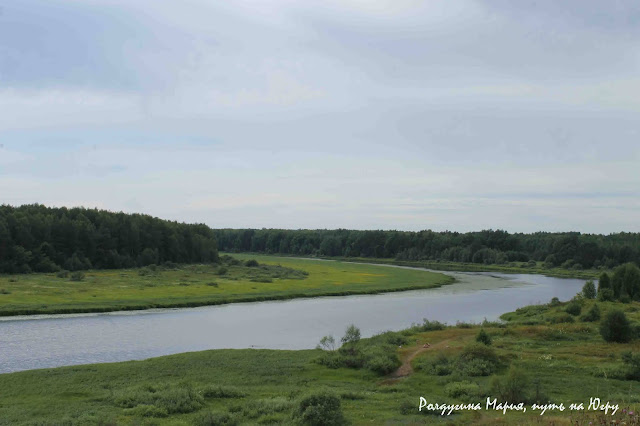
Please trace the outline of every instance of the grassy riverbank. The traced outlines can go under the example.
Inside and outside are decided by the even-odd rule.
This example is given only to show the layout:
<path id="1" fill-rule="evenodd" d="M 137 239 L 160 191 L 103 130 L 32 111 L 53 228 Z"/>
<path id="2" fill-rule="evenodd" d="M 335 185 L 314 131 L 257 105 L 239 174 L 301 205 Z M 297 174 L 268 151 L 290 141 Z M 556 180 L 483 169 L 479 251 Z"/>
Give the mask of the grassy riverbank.
<path id="1" fill-rule="evenodd" d="M 578 315 L 572 322 L 556 323 L 554 319 L 567 311 L 567 303 L 528 308 L 510 315 L 513 323 L 483 325 L 493 343 L 479 348 L 475 340 L 481 327 L 464 324 L 445 328 L 429 322 L 400 333 L 389 334 L 373 340 L 363 339 L 354 347 L 355 354 L 398 357 L 399 372 L 382 375 L 371 370 L 376 367 L 350 368 L 340 367 L 340 360 L 331 368 L 317 362 L 333 354 L 346 360 L 348 355 L 321 351 L 221 350 L 182 354 L 141 361 L 59 368 L 0 375 L 0 424 L 77 425 L 131 425 L 290 424 L 304 394 L 326 388 L 340 399 L 343 414 L 351 424 L 541 424 L 609 424 L 612 418 L 636 425 L 639 417 L 628 413 L 640 408 L 640 381 L 624 379 L 630 367 L 623 362 L 625 351 L 640 351 L 638 340 L 627 344 L 606 343 L 598 332 L 598 322 L 583 322 Z M 615 416 L 590 411 L 550 410 L 541 417 L 539 411 L 518 412 L 486 409 L 486 398 L 508 398 L 512 393 L 529 407 L 532 402 L 584 403 L 587 409 L 590 397 L 621 406 Z M 442 416 L 417 412 L 420 395 L 432 403 L 458 403 L 481 402 L 482 410 Z M 632 321 L 640 321 L 640 303 L 619 304 L 599 303 L 604 316 L 609 309 L 622 308 Z M 586 312 L 594 302 L 584 301 L 581 312 Z M 535 311 L 537 316 L 532 322 L 530 311 Z M 424 341 L 432 345 L 423 349 Z"/>
<path id="2" fill-rule="evenodd" d="M 442 271 L 481 272 L 497 272 L 515 274 L 538 274 L 562 278 L 597 279 L 604 270 L 592 269 L 567 269 L 558 267 L 548 268 L 544 267 L 544 262 L 538 262 L 533 263 L 525 262 L 510 262 L 504 265 L 455 262 L 441 261 L 401 261 L 393 259 L 384 258 L 338 257 L 322 257 L 322 259 L 350 262 L 380 264 L 388 264 L 400 266 L 416 267 Z"/>
<path id="3" fill-rule="evenodd" d="M 452 279 L 444 275 L 417 270 L 407 270 L 338 262 L 319 262 L 314 260 L 255 255 L 235 255 L 236 262 L 228 258 L 221 264 L 197 265 L 181 265 L 136 269 L 87 271 L 81 281 L 72 281 L 70 276 L 60 276 L 54 273 L 44 274 L 0 275 L 0 316 L 34 314 L 97 312 L 132 310 L 167 307 L 189 307 L 230 303 L 340 295 L 368 294 L 435 287 L 451 283 Z M 259 266 L 246 266 L 246 260 L 257 259 Z"/>

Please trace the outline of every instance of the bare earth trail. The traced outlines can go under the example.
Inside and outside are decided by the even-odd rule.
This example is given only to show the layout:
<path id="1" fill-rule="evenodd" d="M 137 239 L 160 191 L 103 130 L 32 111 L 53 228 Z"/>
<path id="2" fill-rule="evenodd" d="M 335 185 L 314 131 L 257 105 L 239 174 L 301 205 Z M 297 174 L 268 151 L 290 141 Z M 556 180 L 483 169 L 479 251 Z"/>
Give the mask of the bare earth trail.
<path id="1" fill-rule="evenodd" d="M 437 343 L 433 344 L 426 348 L 421 346 L 418 347 L 413 351 L 406 355 L 403 360 L 402 364 L 394 373 L 390 374 L 389 378 L 382 383 L 384 384 L 389 384 L 394 382 L 400 379 L 408 376 L 413 373 L 413 369 L 411 363 L 417 356 L 426 351 L 435 350 L 446 348 L 452 339 L 446 339 Z"/>

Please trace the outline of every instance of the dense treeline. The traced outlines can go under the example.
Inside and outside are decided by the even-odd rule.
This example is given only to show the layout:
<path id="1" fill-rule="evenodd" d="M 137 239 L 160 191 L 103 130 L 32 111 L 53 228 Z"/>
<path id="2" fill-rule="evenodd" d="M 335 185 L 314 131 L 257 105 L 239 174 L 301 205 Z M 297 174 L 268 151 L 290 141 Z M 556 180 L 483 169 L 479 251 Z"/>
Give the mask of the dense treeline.
<path id="1" fill-rule="evenodd" d="M 640 233 L 622 233 L 606 235 L 584 234 L 575 232 L 563 233 L 540 232 L 531 234 L 513 234 L 500 230 L 488 230 L 467 233 L 422 231 L 418 232 L 334 230 L 221 229 L 215 231 L 220 250 L 235 252 L 258 252 L 303 255 L 386 258 L 394 258 L 400 260 L 434 260 L 489 264 L 501 264 L 517 261 L 522 262 L 543 261 L 547 267 L 559 266 L 576 269 L 591 268 L 610 268 L 629 262 L 640 264 Z"/>
<path id="2" fill-rule="evenodd" d="M 146 215 L 117 213 L 94 209 L 76 208 L 49 208 L 38 204 L 15 207 L 4 205 L 0 206 L 0 273 L 52 272 L 63 268 L 68 270 L 121 268 L 169 262 L 184 263 L 217 261 L 218 256 L 214 232 L 208 226 L 200 224 L 186 224 L 163 220 Z"/>

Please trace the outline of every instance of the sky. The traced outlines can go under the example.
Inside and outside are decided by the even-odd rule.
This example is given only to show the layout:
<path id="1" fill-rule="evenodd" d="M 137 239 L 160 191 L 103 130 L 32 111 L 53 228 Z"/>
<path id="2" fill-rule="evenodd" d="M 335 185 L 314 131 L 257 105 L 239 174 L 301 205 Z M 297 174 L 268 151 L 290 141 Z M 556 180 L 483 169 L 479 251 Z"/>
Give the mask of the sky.
<path id="1" fill-rule="evenodd" d="M 214 228 L 329 228 L 461 231 L 502 228 L 511 232 L 564 231 L 603 233 L 640 230 L 640 3 L 635 0 L 524 0 L 516 2 L 505 0 L 234 0 L 22 0 L 0 2 L 0 203 L 95 207 L 114 211 L 139 212 L 172 220 L 205 223 Z"/>

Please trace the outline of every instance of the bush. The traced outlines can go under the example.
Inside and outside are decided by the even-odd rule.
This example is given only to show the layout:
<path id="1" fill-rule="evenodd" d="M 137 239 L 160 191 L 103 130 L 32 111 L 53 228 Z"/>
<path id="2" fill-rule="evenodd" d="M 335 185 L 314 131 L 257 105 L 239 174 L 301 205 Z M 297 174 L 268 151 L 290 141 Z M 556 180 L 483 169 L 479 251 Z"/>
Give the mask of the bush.
<path id="1" fill-rule="evenodd" d="M 248 267 L 258 267 L 259 265 L 258 261 L 257 261 L 254 259 L 250 259 L 246 261 L 245 264 Z"/>
<path id="2" fill-rule="evenodd" d="M 367 369 L 382 375 L 390 373 L 396 370 L 401 364 L 398 358 L 395 350 L 395 346 L 386 346 L 388 347 L 382 346 L 375 346 L 367 348 L 363 353 L 364 362 L 363 366 Z"/>
<path id="3" fill-rule="evenodd" d="M 422 324 L 416 325 L 413 328 L 417 331 L 432 331 L 443 330 L 446 326 L 442 323 L 438 321 L 431 321 L 425 318 Z"/>
<path id="4" fill-rule="evenodd" d="M 550 316 L 546 319 L 552 324 L 565 323 L 571 323 L 575 322 L 575 320 L 573 316 L 565 312 Z"/>
<path id="5" fill-rule="evenodd" d="M 529 386 L 529 381 L 526 375 L 521 370 L 514 367 L 511 367 L 506 377 L 501 378 L 496 376 L 491 380 L 490 386 L 492 395 L 502 401 L 507 401 L 516 404 L 527 401 L 527 389 Z"/>
<path id="6" fill-rule="evenodd" d="M 566 306 L 565 311 L 567 313 L 571 315 L 576 316 L 580 315 L 581 311 L 581 306 L 578 302 L 574 301 L 572 301 Z"/>
<path id="7" fill-rule="evenodd" d="M 55 275 L 59 278 L 68 278 L 69 276 L 69 271 L 65 270 L 61 270 L 63 271 L 60 271 Z"/>
<path id="8" fill-rule="evenodd" d="M 582 291 L 582 294 L 585 298 L 590 299 L 595 299 L 596 295 L 596 288 L 594 283 L 591 279 L 584 284 Z"/>
<path id="9" fill-rule="evenodd" d="M 240 398 L 246 396 L 246 393 L 234 387 L 229 386 L 213 385 L 209 385 L 201 389 L 200 394 L 205 398 Z"/>
<path id="10" fill-rule="evenodd" d="M 355 325 L 351 324 L 347 328 L 344 335 L 340 341 L 344 344 L 352 344 L 356 343 L 360 340 L 361 336 L 360 330 Z"/>
<path id="11" fill-rule="evenodd" d="M 487 345 L 491 345 L 492 341 L 491 337 L 486 333 L 484 329 L 481 329 L 477 335 L 476 338 L 476 342 L 478 342 Z"/>
<path id="12" fill-rule="evenodd" d="M 612 289 L 610 288 L 602 288 L 598 291 L 597 295 L 597 299 L 600 301 L 613 301 L 614 299 L 614 293 Z"/>
<path id="13" fill-rule="evenodd" d="M 217 275 L 224 275 L 228 273 L 228 268 L 224 266 L 220 266 L 216 271 Z"/>
<path id="14" fill-rule="evenodd" d="M 84 273 L 80 271 L 75 271 L 77 272 L 73 272 L 70 277 L 70 281 L 73 281 L 78 282 L 84 280 L 85 276 L 85 274 Z"/>
<path id="15" fill-rule="evenodd" d="M 453 370 L 450 359 L 443 353 L 439 353 L 435 358 L 430 358 L 423 360 L 416 365 L 416 370 L 424 371 L 428 374 L 439 376 L 443 376 L 450 375 Z"/>
<path id="16" fill-rule="evenodd" d="M 601 317 L 601 313 L 599 308 L 597 304 L 594 304 L 590 310 L 580 318 L 582 320 L 580 321 L 588 322 L 592 322 L 599 321 Z"/>
<path id="17" fill-rule="evenodd" d="M 294 414 L 294 418 L 299 424 L 308 425 L 327 426 L 336 425 L 343 425 L 348 424 L 342 412 L 340 397 L 328 391 L 316 391 L 306 396 L 301 399 Z"/>
<path id="18" fill-rule="evenodd" d="M 466 381 L 462 382 L 453 382 L 446 385 L 444 389 L 446 395 L 452 398 L 469 397 L 476 397 L 480 395 L 480 390 L 478 384 Z"/>
<path id="19" fill-rule="evenodd" d="M 561 303 L 557 297 L 553 297 L 548 305 L 552 307 L 559 306 Z"/>
<path id="20" fill-rule="evenodd" d="M 607 316 L 602 321 L 600 325 L 600 333 L 606 342 L 628 343 L 632 338 L 632 332 L 630 324 L 624 312 L 616 309 L 608 312 Z"/>
<path id="21" fill-rule="evenodd" d="M 480 343 L 471 343 L 464 348 L 455 364 L 455 369 L 469 376 L 486 376 L 492 374 L 499 367 L 500 363 L 496 353 L 492 348 Z"/>

